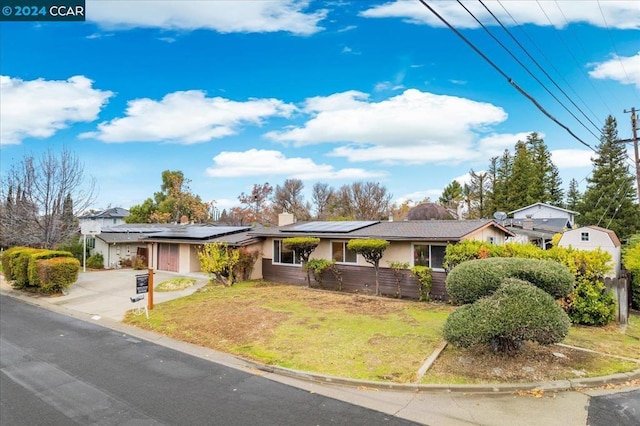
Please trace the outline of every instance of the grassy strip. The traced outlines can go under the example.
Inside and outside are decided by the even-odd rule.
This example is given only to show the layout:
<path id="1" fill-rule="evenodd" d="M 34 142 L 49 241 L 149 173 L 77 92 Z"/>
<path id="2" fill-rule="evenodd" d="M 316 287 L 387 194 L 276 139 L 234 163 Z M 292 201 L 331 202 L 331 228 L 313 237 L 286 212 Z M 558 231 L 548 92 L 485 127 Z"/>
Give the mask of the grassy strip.
<path id="1" fill-rule="evenodd" d="M 162 292 L 166 292 L 183 290 L 192 286 L 196 283 L 196 280 L 191 278 L 177 278 L 165 281 L 157 285 L 154 285 L 154 291 Z"/>

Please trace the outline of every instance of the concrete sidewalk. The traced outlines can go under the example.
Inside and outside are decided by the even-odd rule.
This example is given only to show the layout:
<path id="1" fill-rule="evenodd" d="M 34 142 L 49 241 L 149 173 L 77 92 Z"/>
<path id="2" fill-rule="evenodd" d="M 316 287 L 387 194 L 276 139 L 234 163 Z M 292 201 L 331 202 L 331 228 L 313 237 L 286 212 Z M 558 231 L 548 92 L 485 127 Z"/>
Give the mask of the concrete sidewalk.
<path id="1" fill-rule="evenodd" d="M 61 313 L 85 320 L 99 323 L 114 330 L 208 360 L 292 386 L 424 424 L 435 425 L 558 425 L 567 426 L 587 424 L 589 400 L 592 396 L 621 392 L 637 391 L 640 386 L 614 387 L 610 389 L 586 390 L 568 387 L 559 392 L 552 382 L 535 384 L 518 392 L 519 385 L 505 385 L 501 393 L 495 391 L 499 386 L 470 387 L 456 389 L 452 386 L 417 387 L 405 386 L 394 386 L 386 389 L 373 383 L 353 381 L 261 366 L 221 352 L 179 341 L 151 332 L 132 327 L 120 322 L 125 312 L 133 307 L 129 297 L 135 295 L 135 275 L 142 272 L 124 269 L 81 273 L 78 282 L 70 287 L 67 295 L 58 297 L 37 296 L 14 290 L 6 283 L 0 283 L 0 293 Z M 192 274 L 198 283 L 189 289 L 177 292 L 154 293 L 154 300 L 158 303 L 192 293 L 205 284 L 208 278 L 202 274 Z M 183 275 L 158 271 L 154 277 L 154 284 Z M 630 379 L 629 374 L 619 377 L 620 382 Z M 603 384 L 612 381 L 605 378 L 598 378 Z M 534 388 L 546 390 L 542 392 L 530 392 Z M 595 381 L 592 386 L 600 384 Z"/>

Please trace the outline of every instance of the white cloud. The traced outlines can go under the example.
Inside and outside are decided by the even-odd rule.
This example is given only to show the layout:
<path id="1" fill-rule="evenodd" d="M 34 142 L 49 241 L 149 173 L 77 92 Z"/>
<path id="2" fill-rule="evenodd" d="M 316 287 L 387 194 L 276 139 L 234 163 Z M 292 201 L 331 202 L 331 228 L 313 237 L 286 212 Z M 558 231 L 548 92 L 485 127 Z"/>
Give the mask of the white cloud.
<path id="1" fill-rule="evenodd" d="M 608 27 L 620 29 L 640 29 L 640 9 L 636 1 L 604 1 L 596 2 L 589 0 L 577 0 L 562 2 L 541 2 L 530 0 L 520 0 L 511 2 L 503 2 L 508 12 L 494 2 L 485 2 L 493 13 L 505 25 L 510 26 L 514 24 L 509 14 L 520 24 L 531 24 L 541 26 L 548 26 L 553 25 L 559 28 L 566 26 L 565 18 L 570 23 L 586 23 L 600 27 Z M 412 0 L 396 0 L 361 12 L 361 16 L 369 18 L 400 18 L 408 22 L 416 24 L 424 24 L 436 27 L 445 26 L 436 16 L 419 2 Z M 435 0 L 428 2 L 430 6 L 447 21 L 458 29 L 467 28 L 479 28 L 479 24 L 456 2 L 448 0 Z M 485 25 L 498 25 L 484 7 L 479 2 L 465 2 L 465 6 Z M 603 13 L 607 23 L 602 17 Z"/>
<path id="2" fill-rule="evenodd" d="M 614 55 L 612 59 L 601 63 L 589 64 L 596 67 L 588 73 L 591 77 L 599 79 L 610 79 L 615 80 L 623 84 L 633 84 L 636 88 L 640 89 L 640 51 L 635 56 L 623 57 Z"/>
<path id="3" fill-rule="evenodd" d="M 324 29 L 318 25 L 327 15 L 327 10 L 317 10 L 313 12 L 304 12 L 310 2 L 306 0 L 235 1 L 195 1 L 189 0 L 173 1 L 151 0 L 129 0 L 125 2 L 117 0 L 87 0 L 87 19 L 109 29 L 126 29 L 140 27 L 170 30 L 187 30 L 206 29 L 224 33 L 240 32 L 247 33 L 259 33 L 285 31 L 298 35 L 310 35 Z"/>
<path id="4" fill-rule="evenodd" d="M 517 141 L 526 141 L 527 138 L 533 131 L 523 132 L 513 134 L 492 134 L 480 139 L 478 145 L 478 151 L 482 154 L 483 158 L 489 158 L 502 155 L 505 149 L 512 150 Z M 544 133 L 538 132 L 539 137 L 543 139 L 545 137 Z"/>
<path id="5" fill-rule="evenodd" d="M 557 150 L 552 150 L 551 153 L 553 162 L 560 170 L 572 168 L 592 167 L 591 157 L 596 155 L 592 150 L 571 149 L 559 149 Z"/>
<path id="6" fill-rule="evenodd" d="M 218 97 L 208 98 L 203 91 L 194 90 L 169 93 L 160 101 L 145 98 L 129 101 L 125 117 L 115 119 L 98 125 L 98 131 L 86 133 L 80 136 L 96 138 L 105 142 L 171 142 L 189 144 L 205 142 L 237 133 L 239 127 L 245 124 L 261 125 L 264 119 L 273 116 L 289 116 L 295 107 L 276 99 L 251 99 L 245 102 L 240 102 Z"/>
<path id="7" fill-rule="evenodd" d="M 383 172 L 355 168 L 337 169 L 330 165 L 324 164 L 316 164 L 311 158 L 288 158 L 279 151 L 251 149 L 243 152 L 222 152 L 213 158 L 214 165 L 206 170 L 207 176 L 228 178 L 236 177 L 280 175 L 303 180 L 338 179 L 356 180 L 384 176 Z"/>
<path id="8" fill-rule="evenodd" d="M 370 101 L 367 94 L 355 91 L 339 93 L 326 97 L 318 97 L 307 100 L 304 110 L 312 116 L 304 125 L 267 133 L 266 136 L 276 141 L 291 142 L 298 146 L 322 143 L 340 143 L 344 145 L 333 150 L 332 156 L 347 157 L 351 161 L 367 161 L 402 162 L 414 164 L 456 162 L 468 161 L 477 133 L 485 131 L 485 127 L 505 121 L 508 116 L 503 109 L 490 104 L 457 97 L 432 94 L 413 89 L 409 89 L 398 95 L 379 102 Z"/>
<path id="9" fill-rule="evenodd" d="M 74 123 L 81 122 L 90 122 L 96 120 L 101 109 L 112 95 L 111 91 L 102 91 L 92 87 L 93 81 L 83 76 L 75 76 L 65 80 L 48 80 L 40 79 L 27 81 L 7 76 L 0 76 L 0 124 L 0 145 L 18 144 L 27 137 L 46 138 Z"/>
<path id="10" fill-rule="evenodd" d="M 357 28 L 357 26 L 355 25 L 349 25 L 337 30 L 337 32 L 345 32 L 353 30 Z"/>

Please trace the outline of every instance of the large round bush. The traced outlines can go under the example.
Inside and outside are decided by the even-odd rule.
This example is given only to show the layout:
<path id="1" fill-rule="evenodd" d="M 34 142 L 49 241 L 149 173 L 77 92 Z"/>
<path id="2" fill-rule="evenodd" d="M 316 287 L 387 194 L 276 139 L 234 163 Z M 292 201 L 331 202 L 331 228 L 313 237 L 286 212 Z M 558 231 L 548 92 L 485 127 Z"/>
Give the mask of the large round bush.
<path id="1" fill-rule="evenodd" d="M 524 341 L 531 341 L 546 345 L 562 341 L 568 333 L 570 321 L 567 315 L 556 302 L 553 297 L 544 291 L 524 281 L 513 278 L 507 278 L 492 296 L 480 299 L 471 305 L 463 306 L 451 314 L 444 325 L 443 334 L 446 340 L 456 346 L 467 347 L 482 344 L 490 344 L 495 351 L 506 352 L 518 349 Z"/>
<path id="2" fill-rule="evenodd" d="M 488 258 L 486 259 L 478 259 L 464 262 L 455 267 L 448 275 L 446 279 L 446 288 L 448 293 L 456 302 L 461 304 L 472 303 L 479 299 L 490 295 L 495 292 L 506 278 L 517 278 L 528 282 L 550 294 L 553 298 L 562 298 L 573 291 L 574 277 L 568 268 L 554 261 L 519 258 Z"/>

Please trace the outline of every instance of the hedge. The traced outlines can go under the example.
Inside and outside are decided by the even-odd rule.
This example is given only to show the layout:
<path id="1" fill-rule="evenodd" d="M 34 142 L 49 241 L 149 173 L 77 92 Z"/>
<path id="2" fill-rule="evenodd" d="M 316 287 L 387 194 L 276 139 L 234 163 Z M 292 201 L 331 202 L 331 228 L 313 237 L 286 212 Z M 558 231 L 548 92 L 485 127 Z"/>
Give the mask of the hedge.
<path id="1" fill-rule="evenodd" d="M 43 292 L 50 293 L 55 293 L 60 292 L 72 284 L 77 280 L 80 267 L 80 262 L 76 259 L 72 257 L 56 257 L 37 261 L 37 267 L 39 278 L 40 288 Z"/>
<path id="2" fill-rule="evenodd" d="M 29 258 L 28 267 L 28 280 L 29 286 L 36 287 L 40 287 L 42 282 L 38 270 L 38 261 L 43 260 L 61 257 L 74 257 L 72 253 L 67 251 L 42 250 L 31 254 Z"/>
<path id="3" fill-rule="evenodd" d="M 567 268 L 553 261 L 532 259 L 514 258 L 497 258 L 480 259 L 463 262 L 450 271 L 445 282 L 447 292 L 456 302 L 461 304 L 472 303 L 479 299 L 490 295 L 495 292 L 506 278 L 517 278 L 528 282 L 541 289 L 557 299 L 565 296 L 573 291 L 574 277 Z"/>

